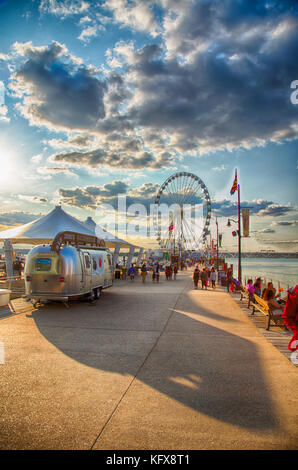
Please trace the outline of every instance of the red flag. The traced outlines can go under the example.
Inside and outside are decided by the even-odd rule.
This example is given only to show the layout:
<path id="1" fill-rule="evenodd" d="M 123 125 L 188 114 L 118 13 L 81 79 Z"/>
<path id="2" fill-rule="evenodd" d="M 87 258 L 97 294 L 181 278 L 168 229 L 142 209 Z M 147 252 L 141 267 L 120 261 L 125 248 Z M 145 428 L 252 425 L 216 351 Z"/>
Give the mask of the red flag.
<path id="1" fill-rule="evenodd" d="M 169 231 L 172 231 L 174 228 L 174 224 L 171 224 L 169 227 Z"/>
<path id="2" fill-rule="evenodd" d="M 232 187 L 230 191 L 230 194 L 233 195 L 238 188 L 237 177 L 237 170 L 235 170 L 235 176 L 234 181 Z"/>

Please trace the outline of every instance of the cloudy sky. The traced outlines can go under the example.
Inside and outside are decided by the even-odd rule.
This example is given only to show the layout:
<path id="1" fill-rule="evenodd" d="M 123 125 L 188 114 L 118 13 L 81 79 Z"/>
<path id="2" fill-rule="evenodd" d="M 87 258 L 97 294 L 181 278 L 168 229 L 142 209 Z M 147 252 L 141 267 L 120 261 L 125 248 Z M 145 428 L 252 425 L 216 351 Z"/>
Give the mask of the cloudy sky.
<path id="1" fill-rule="evenodd" d="M 244 250 L 271 249 L 286 251 L 298 251 L 297 223 L 298 113 L 297 95 L 291 85 L 298 77 L 297 45 L 298 41 L 298 9 L 296 0 L 105 0 L 0 0 L 0 189 L 0 228 L 28 222 L 38 215 L 48 213 L 58 202 L 71 214 L 83 219 L 93 214 L 99 203 L 113 201 L 118 194 L 127 196 L 130 202 L 151 202 L 164 180 L 177 171 L 190 171 L 199 176 L 207 186 L 212 200 L 212 215 L 218 217 L 224 249 L 236 249 L 236 241 L 226 227 L 227 217 L 237 217 L 237 194 L 230 196 L 229 191 L 237 167 L 243 205 L 251 207 L 251 237 L 243 241 Z"/>

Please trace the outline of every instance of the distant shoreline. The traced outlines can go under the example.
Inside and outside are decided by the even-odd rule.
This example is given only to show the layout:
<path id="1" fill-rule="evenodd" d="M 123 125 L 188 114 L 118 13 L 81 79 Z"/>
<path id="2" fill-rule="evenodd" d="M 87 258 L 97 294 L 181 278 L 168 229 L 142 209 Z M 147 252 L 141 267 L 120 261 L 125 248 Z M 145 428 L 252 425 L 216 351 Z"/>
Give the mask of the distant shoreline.
<path id="1" fill-rule="evenodd" d="M 281 252 L 242 252 L 241 254 L 242 258 L 266 258 L 264 259 L 273 258 L 281 258 L 294 259 L 298 259 L 298 252 L 293 253 Z M 220 251 L 219 253 L 219 257 L 224 258 L 238 258 L 238 252 L 226 252 Z M 15 252 L 26 254 L 30 251 L 31 248 L 14 248 Z M 0 249 L 0 254 L 4 254 L 4 248 Z"/>
<path id="2" fill-rule="evenodd" d="M 267 258 L 265 259 L 272 258 L 286 258 L 297 259 L 298 257 L 298 253 L 275 252 L 246 252 L 242 253 L 241 252 L 241 257 L 244 258 Z M 219 255 L 220 257 L 229 258 L 237 258 L 239 253 L 235 252 L 220 252 Z"/>

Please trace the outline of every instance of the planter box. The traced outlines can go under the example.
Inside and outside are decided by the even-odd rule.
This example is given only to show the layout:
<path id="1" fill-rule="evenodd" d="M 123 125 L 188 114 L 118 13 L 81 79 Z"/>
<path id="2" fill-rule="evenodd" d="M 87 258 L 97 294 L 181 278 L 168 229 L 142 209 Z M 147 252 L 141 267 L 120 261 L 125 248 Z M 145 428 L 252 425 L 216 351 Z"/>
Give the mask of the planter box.
<path id="1" fill-rule="evenodd" d="M 10 298 L 11 290 L 7 289 L 0 289 L 0 307 L 8 305 Z"/>

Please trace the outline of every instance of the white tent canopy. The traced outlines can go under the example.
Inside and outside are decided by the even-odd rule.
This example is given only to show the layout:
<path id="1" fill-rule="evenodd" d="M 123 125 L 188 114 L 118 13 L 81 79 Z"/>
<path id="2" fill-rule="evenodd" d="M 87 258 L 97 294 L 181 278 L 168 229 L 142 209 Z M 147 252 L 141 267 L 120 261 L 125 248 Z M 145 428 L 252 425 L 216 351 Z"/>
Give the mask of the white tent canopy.
<path id="1" fill-rule="evenodd" d="M 106 242 L 107 247 L 109 242 L 110 242 L 114 244 L 121 244 L 119 245 L 123 247 L 136 246 L 129 243 L 124 240 L 117 237 L 116 237 L 105 229 L 101 229 L 99 238 L 103 238 Z M 83 222 L 87 229 L 88 229 L 92 231 L 92 236 L 97 236 L 96 229 L 97 225 L 95 221 L 90 216 Z"/>
<path id="2" fill-rule="evenodd" d="M 82 222 L 65 212 L 60 206 L 56 206 L 50 213 L 24 225 L 20 226 L 0 232 L 0 241 L 9 239 L 12 244 L 31 244 L 50 243 L 60 231 L 69 231 L 95 236 L 95 222 L 89 217 L 86 222 Z M 121 247 L 129 248 L 133 246 L 129 243 L 114 236 L 106 232 L 107 236 L 102 238 L 105 239 L 107 247 L 116 247 L 117 244 Z"/>

